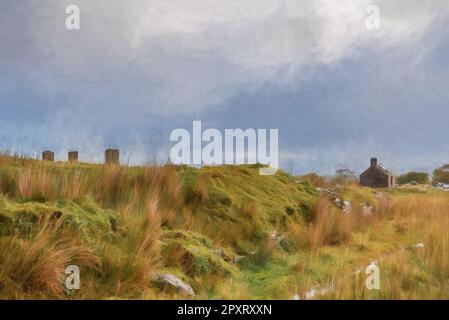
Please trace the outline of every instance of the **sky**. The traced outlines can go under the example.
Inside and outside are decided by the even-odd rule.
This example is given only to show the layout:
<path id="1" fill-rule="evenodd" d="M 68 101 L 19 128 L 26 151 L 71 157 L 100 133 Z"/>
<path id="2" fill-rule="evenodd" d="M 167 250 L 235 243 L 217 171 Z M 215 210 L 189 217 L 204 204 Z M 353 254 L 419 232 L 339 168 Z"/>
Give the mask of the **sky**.
<path id="1" fill-rule="evenodd" d="M 314 172 L 330 174 L 343 165 L 359 173 L 368 166 L 370 157 L 376 156 L 383 165 L 398 174 L 411 170 L 429 171 L 449 161 L 449 2 L 445 0 L 238 0 L 78 0 L 0 0 L 0 148 L 33 155 L 45 149 L 55 150 L 57 159 L 65 159 L 68 150 L 79 150 L 81 161 L 102 161 L 104 148 L 119 147 L 125 161 L 140 163 L 150 158 L 167 159 L 172 144 L 169 140 L 170 132 L 177 128 L 192 129 L 192 120 L 201 120 L 204 128 L 250 128 L 279 129 L 280 168 L 296 174 Z M 65 25 L 68 5 L 77 5 L 80 9 L 80 30 L 68 30 Z M 379 8 L 379 28 L 367 28 L 367 22 L 372 16 L 371 6 Z"/>

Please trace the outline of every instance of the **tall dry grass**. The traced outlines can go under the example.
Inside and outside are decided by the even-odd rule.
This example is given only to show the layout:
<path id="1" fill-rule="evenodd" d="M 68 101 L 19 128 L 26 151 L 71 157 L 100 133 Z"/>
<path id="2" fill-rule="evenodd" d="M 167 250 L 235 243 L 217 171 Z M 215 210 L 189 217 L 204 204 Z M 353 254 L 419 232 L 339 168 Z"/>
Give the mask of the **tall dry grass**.
<path id="1" fill-rule="evenodd" d="M 147 200 L 145 212 L 124 212 L 123 217 L 126 228 L 125 232 L 114 241 L 105 241 L 93 244 L 87 243 L 74 232 L 64 227 L 64 220 L 47 214 L 39 222 L 29 227 L 29 233 L 25 234 L 16 233 L 0 237 L 0 295 L 5 298 L 38 298 L 49 297 L 61 299 L 68 298 L 94 298 L 116 296 L 138 297 L 151 287 L 151 277 L 159 265 L 160 257 L 159 239 L 161 234 L 161 226 L 164 216 L 159 210 L 158 198 L 151 197 Z M 76 265 L 81 269 L 82 287 L 78 295 L 71 296 L 66 293 L 64 285 L 66 277 L 65 270 L 68 265 Z"/>
<path id="2" fill-rule="evenodd" d="M 29 229 L 28 233 L 11 233 L 0 237 L 0 293 L 2 297 L 48 297 L 67 298 L 63 285 L 65 267 L 69 264 L 79 264 L 83 273 L 83 292 L 79 297 L 99 298 L 110 297 L 138 297 L 151 288 L 151 276 L 167 260 L 171 266 L 179 266 L 180 270 L 190 269 L 191 257 L 176 247 L 165 260 L 160 258 L 160 239 L 163 227 L 200 231 L 214 238 L 235 239 L 235 246 L 258 238 L 260 246 L 248 260 L 263 267 L 281 248 L 276 237 L 265 236 L 266 225 L 261 225 L 256 202 L 246 202 L 237 212 L 245 217 L 237 235 L 232 223 L 223 220 L 218 229 L 204 216 L 201 221 L 195 214 L 197 207 L 209 199 L 208 181 L 197 179 L 186 191 L 182 188 L 176 167 L 170 165 L 136 168 L 115 166 L 51 165 L 34 162 L 25 162 L 15 167 L 0 166 L 0 192 L 19 202 L 69 200 L 82 203 L 83 199 L 90 197 L 103 208 L 113 209 L 120 214 L 121 232 L 112 231 L 91 244 L 61 227 L 62 221 L 40 221 Z M 424 248 L 409 247 L 382 259 L 381 264 L 382 290 L 376 294 L 366 289 L 364 274 L 332 275 L 338 289 L 324 297 L 359 299 L 377 298 L 396 299 L 427 297 L 419 291 L 426 287 L 429 297 L 447 297 L 449 274 L 449 197 L 425 194 L 378 198 L 374 206 L 373 214 L 367 217 L 356 205 L 349 214 L 334 207 L 326 198 L 320 198 L 315 205 L 310 223 L 306 223 L 297 217 L 288 219 L 288 236 L 297 250 L 318 257 L 321 248 L 328 246 L 335 248 L 350 244 L 353 232 L 386 228 L 394 230 L 394 234 L 384 233 L 386 242 L 396 242 L 396 236 L 424 243 Z M 211 287 L 224 297 L 248 296 L 245 289 L 235 295 L 223 285 L 205 278 L 196 282 L 202 289 Z M 298 264 L 295 272 L 307 280 L 312 270 Z M 225 282 L 237 290 L 241 286 L 231 279 Z M 0 157 L 0 163 L 10 161 Z M 305 284 L 301 284 L 301 290 L 307 289 Z"/>
<path id="3" fill-rule="evenodd" d="M 0 278 L 1 290 L 7 295 L 14 295 L 35 297 L 48 296 L 55 298 L 65 298 L 64 291 L 65 270 L 67 266 L 75 264 L 83 270 L 99 268 L 100 260 L 92 248 L 86 245 L 74 234 L 66 234 L 59 224 L 46 217 L 32 227 L 30 234 L 26 236 L 15 234 L 0 238 Z"/>
<path id="4" fill-rule="evenodd" d="M 390 223 L 394 228 L 396 234 L 405 234 L 410 241 L 395 251 L 378 257 L 380 273 L 380 290 L 368 290 L 365 285 L 366 277 L 363 269 L 370 263 L 365 260 L 365 265 L 361 265 L 361 273 L 356 274 L 350 273 L 338 276 L 335 281 L 336 287 L 334 292 L 323 295 L 319 298 L 333 299 L 449 299 L 449 196 L 440 194 L 435 196 L 425 195 L 403 196 L 392 199 L 386 214 L 387 220 L 383 223 Z"/>
<path id="5" fill-rule="evenodd" d="M 19 194 L 21 199 L 28 200 L 34 200 L 43 201 L 51 199 L 55 195 L 56 189 L 56 183 L 54 175 L 46 170 L 32 170 L 29 166 L 19 171 L 18 176 L 18 188 Z"/>
<path id="6" fill-rule="evenodd" d="M 368 218 L 364 218 L 360 210 L 355 209 L 350 213 L 344 213 L 339 209 L 333 206 L 326 197 L 320 197 L 314 206 L 312 220 L 310 224 L 306 225 L 301 221 L 290 221 L 288 228 L 288 235 L 297 250 L 310 249 L 315 250 L 328 245 L 334 246 L 342 244 L 350 240 L 353 232 L 365 226 L 367 223 Z"/>
<path id="7" fill-rule="evenodd" d="M 176 166 L 164 165 L 141 168 L 102 165 L 50 164 L 34 161 L 26 161 L 18 165 L 17 161 L 10 158 L 0 160 L 15 166 L 0 167 L 0 192 L 10 198 L 20 202 L 35 201 L 43 202 L 62 200 L 71 200 L 82 204 L 85 199 L 92 198 L 103 208 L 110 208 L 120 213 L 120 230 L 113 235 L 105 235 L 105 239 L 95 239 L 94 243 L 88 242 L 75 233 L 69 233 L 70 228 L 64 228 L 64 218 L 52 220 L 50 214 L 41 215 L 47 219 L 13 233 L 6 230 L 0 239 L 0 292 L 21 297 L 41 295 L 47 297 L 66 298 L 63 282 L 66 276 L 63 271 L 70 263 L 79 265 L 83 273 L 83 291 L 75 297 L 137 296 L 146 290 L 151 286 L 151 277 L 159 263 L 159 238 L 163 224 L 170 225 L 176 223 L 177 210 L 182 207 L 182 193 Z M 188 215 L 180 215 L 179 224 L 187 223 L 183 219 L 190 219 Z"/>
<path id="8" fill-rule="evenodd" d="M 99 250 L 103 262 L 99 281 L 102 285 L 105 293 L 114 296 L 119 296 L 138 297 L 151 287 L 151 282 L 152 276 L 159 266 L 160 262 L 160 248 L 159 241 L 161 234 L 161 227 L 163 222 L 166 218 L 163 211 L 160 211 L 160 205 L 159 200 L 156 196 L 151 196 L 147 199 L 144 212 L 132 212 L 128 209 L 122 212 L 122 216 L 126 231 L 122 239 L 117 243 L 104 243 Z"/>
<path id="9" fill-rule="evenodd" d="M 113 165 L 93 165 L 87 166 L 68 164 L 58 166 L 30 160 L 19 166 L 11 158 L 7 158 L 10 164 L 14 162 L 15 166 L 0 168 L 0 192 L 13 198 L 25 201 L 48 201 L 62 199 L 67 199 L 75 201 L 80 201 L 87 196 L 91 196 L 100 205 L 107 208 L 122 209 L 132 204 L 133 210 L 140 211 L 145 210 L 146 200 L 151 195 L 159 198 L 160 208 L 169 211 L 173 211 L 180 207 L 183 201 L 180 183 L 176 167 L 171 165 L 155 165 L 151 167 L 136 168 Z"/>
<path id="10" fill-rule="evenodd" d="M 314 218 L 309 231 L 308 238 L 311 249 L 316 249 L 326 245 L 337 245 L 349 239 L 352 231 L 357 224 L 357 216 L 354 214 L 343 214 L 335 208 L 331 206 L 330 202 L 325 198 L 320 198 L 316 204 L 314 210 Z"/>

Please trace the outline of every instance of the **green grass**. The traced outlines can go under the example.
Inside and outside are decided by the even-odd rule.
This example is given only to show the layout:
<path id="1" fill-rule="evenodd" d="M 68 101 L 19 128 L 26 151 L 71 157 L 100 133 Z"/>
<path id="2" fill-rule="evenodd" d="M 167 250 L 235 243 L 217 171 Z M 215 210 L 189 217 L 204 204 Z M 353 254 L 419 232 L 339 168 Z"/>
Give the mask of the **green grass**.
<path id="1" fill-rule="evenodd" d="M 182 294 L 156 284 L 152 279 L 153 273 L 171 273 L 194 288 L 198 299 L 291 299 L 296 293 L 302 297 L 311 287 L 336 282 L 340 290 L 317 298 L 367 298 L 371 299 L 434 298 L 449 298 L 446 282 L 449 278 L 449 256 L 445 253 L 449 241 L 447 237 L 449 198 L 447 193 L 417 186 L 390 190 L 374 190 L 353 185 L 337 187 L 339 198 L 352 202 L 353 210 L 349 215 L 323 201 L 313 185 L 281 171 L 272 176 L 259 176 L 258 165 L 193 168 L 185 166 L 123 167 L 86 164 L 48 163 L 2 156 L 0 163 L 0 298 L 125 299 L 170 299 L 185 298 Z M 388 284 L 382 292 L 367 292 L 354 276 L 354 270 L 366 267 L 370 261 L 382 259 L 382 279 Z M 77 262 L 81 267 L 83 288 L 71 294 L 63 289 L 64 265 Z M 373 216 L 363 216 L 363 206 L 373 206 Z M 424 241 L 426 246 L 421 253 L 413 246 Z M 315 241 L 323 232 L 329 240 Z"/>

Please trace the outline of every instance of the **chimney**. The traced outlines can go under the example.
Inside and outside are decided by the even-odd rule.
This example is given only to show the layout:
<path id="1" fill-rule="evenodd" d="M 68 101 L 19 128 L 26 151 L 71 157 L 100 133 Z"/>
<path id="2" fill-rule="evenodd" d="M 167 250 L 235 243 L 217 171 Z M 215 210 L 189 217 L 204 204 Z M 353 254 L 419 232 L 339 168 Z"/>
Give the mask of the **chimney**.
<path id="1" fill-rule="evenodd" d="M 377 166 L 378 163 L 377 158 L 371 158 L 370 161 L 371 166 L 373 167 Z"/>
<path id="2" fill-rule="evenodd" d="M 50 162 L 54 161 L 54 152 L 50 151 L 47 150 L 47 151 L 42 152 L 42 160 L 45 161 L 52 161 Z"/>
<path id="3" fill-rule="evenodd" d="M 78 162 L 78 151 L 72 151 L 68 152 L 68 161 L 71 162 Z"/>
<path id="4" fill-rule="evenodd" d="M 119 164 L 119 150 L 117 149 L 107 149 L 105 152 L 105 163 L 108 164 Z"/>

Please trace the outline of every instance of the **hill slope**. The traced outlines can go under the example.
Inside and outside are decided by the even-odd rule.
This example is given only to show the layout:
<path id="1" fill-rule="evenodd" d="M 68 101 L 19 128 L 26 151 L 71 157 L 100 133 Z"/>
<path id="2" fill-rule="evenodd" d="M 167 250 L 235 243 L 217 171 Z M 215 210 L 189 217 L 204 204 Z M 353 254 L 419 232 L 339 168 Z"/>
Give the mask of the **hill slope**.
<path id="1" fill-rule="evenodd" d="M 20 158 L 0 157 L 0 298 L 132 298 L 155 299 L 184 297 L 207 298 L 271 298 L 288 299 L 296 294 L 300 297 L 310 296 L 315 285 L 325 286 L 332 283 L 342 288 L 331 292 L 324 290 L 323 297 L 382 298 L 418 297 L 423 285 L 436 297 L 443 297 L 447 286 L 443 285 L 449 276 L 449 258 L 443 249 L 447 242 L 447 212 L 449 201 L 446 193 L 434 191 L 419 193 L 408 191 L 387 193 L 354 186 L 337 187 L 334 191 L 340 199 L 351 203 L 351 209 L 344 209 L 323 192 L 319 192 L 306 180 L 298 179 L 280 171 L 272 176 L 259 176 L 257 165 L 212 167 L 197 169 L 181 166 L 126 167 L 87 164 L 49 163 Z M 379 257 L 383 259 L 384 276 L 390 280 L 384 291 L 366 292 L 362 285 L 357 291 L 344 289 L 350 283 L 360 283 L 352 271 Z M 81 286 L 79 290 L 67 290 L 64 285 L 67 276 L 64 272 L 70 264 L 80 268 Z M 426 247 L 420 252 L 413 247 L 416 243 L 426 241 Z M 438 224 L 429 223 L 429 215 Z M 340 284 L 342 278 L 351 280 Z"/>

